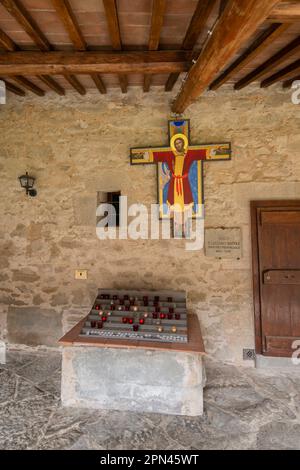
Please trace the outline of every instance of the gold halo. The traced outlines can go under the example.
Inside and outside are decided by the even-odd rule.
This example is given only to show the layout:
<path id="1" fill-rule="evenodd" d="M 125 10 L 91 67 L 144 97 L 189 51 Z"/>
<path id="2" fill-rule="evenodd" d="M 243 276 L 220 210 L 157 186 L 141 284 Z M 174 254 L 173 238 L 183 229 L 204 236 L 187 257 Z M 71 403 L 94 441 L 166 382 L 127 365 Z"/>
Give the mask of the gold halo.
<path id="1" fill-rule="evenodd" d="M 188 147 L 188 141 L 187 136 L 181 133 L 180 133 L 173 135 L 170 141 L 170 145 L 173 151 L 177 153 L 177 151 L 175 147 L 175 140 L 180 139 L 182 139 L 184 142 L 184 151 L 186 151 Z"/>

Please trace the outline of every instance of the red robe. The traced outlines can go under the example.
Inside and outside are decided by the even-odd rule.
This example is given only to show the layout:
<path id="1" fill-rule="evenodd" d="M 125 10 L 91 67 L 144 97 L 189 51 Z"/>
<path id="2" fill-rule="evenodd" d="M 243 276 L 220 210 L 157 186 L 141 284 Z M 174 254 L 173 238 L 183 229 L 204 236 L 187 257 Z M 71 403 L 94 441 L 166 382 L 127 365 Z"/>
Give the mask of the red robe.
<path id="1" fill-rule="evenodd" d="M 182 176 L 174 175 L 175 161 L 175 156 L 172 151 L 158 152 L 153 151 L 153 156 L 154 162 L 160 162 L 167 163 L 171 173 L 171 177 L 169 185 L 168 194 L 167 199 L 170 205 L 174 205 L 174 186 L 176 183 L 176 190 L 180 192 L 183 189 L 184 203 L 186 205 L 193 203 L 194 201 L 188 177 L 188 174 L 191 166 L 194 161 L 202 160 L 206 160 L 206 149 L 197 150 L 187 150 L 184 160 Z"/>

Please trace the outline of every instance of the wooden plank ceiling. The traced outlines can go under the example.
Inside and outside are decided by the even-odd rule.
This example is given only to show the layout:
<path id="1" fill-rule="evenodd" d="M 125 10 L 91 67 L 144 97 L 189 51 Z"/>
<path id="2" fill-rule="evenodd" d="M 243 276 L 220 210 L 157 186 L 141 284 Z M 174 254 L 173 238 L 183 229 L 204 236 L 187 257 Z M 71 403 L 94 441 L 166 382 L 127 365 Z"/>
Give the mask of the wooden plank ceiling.
<path id="1" fill-rule="evenodd" d="M 6 81 L 8 90 L 23 97 L 28 91 L 43 97 L 50 89 L 61 95 L 72 89 L 83 95 L 92 87 L 104 95 L 117 86 L 123 94 L 132 86 L 140 86 L 146 94 L 155 86 L 164 87 L 167 93 L 178 85 L 177 95 L 174 100 L 173 111 L 181 114 L 187 106 L 207 89 L 217 90 L 223 85 L 239 90 L 257 81 L 264 88 L 281 81 L 285 88 L 300 76 L 300 1 L 254 0 L 0 0 L 0 78 Z"/>

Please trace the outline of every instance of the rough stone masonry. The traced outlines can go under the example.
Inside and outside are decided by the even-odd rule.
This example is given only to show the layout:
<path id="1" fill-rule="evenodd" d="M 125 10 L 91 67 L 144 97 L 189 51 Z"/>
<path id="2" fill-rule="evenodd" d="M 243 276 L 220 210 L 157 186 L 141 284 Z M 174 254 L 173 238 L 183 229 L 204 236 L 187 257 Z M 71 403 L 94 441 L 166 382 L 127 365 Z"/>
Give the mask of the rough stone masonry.
<path id="1" fill-rule="evenodd" d="M 129 147 L 167 144 L 166 123 L 170 115 L 170 101 L 173 96 L 157 90 L 146 95 L 133 87 L 125 97 L 111 90 L 105 97 L 91 91 L 83 98 L 70 92 L 63 98 L 50 93 L 43 99 L 31 96 L 24 99 L 9 95 L 7 105 L 0 107 L 0 211 L 2 222 L 0 229 L 0 320 L 1 338 L 13 343 L 57 346 L 57 339 L 87 312 L 98 288 L 178 289 L 187 291 L 189 310 L 198 313 L 207 350 L 214 358 L 242 363 L 242 348 L 252 348 L 254 343 L 251 269 L 249 200 L 254 199 L 298 198 L 300 194 L 300 164 L 299 107 L 291 102 L 291 92 L 275 86 L 263 91 L 254 85 L 239 93 L 226 88 L 217 93 L 209 92 L 186 111 L 185 116 L 191 119 L 191 142 L 232 141 L 233 161 L 205 166 L 206 227 L 241 227 L 243 236 L 243 256 L 241 260 L 221 260 L 205 257 L 204 252 L 185 252 L 183 240 L 114 240 L 100 241 L 95 234 L 97 192 L 120 191 L 129 198 L 129 203 L 142 203 L 149 205 L 156 202 L 156 167 L 132 167 L 129 163 Z M 27 198 L 17 179 L 25 170 L 36 176 L 37 198 Z M 74 280 L 74 271 L 79 268 L 88 270 L 88 280 Z"/>

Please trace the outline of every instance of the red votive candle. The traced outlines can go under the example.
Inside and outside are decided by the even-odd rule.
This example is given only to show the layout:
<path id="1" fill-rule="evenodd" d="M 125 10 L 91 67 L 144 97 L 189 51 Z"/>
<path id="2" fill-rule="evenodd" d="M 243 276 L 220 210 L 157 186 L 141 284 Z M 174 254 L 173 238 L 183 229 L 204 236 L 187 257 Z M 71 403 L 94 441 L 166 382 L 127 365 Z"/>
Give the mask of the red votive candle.
<path id="1" fill-rule="evenodd" d="M 100 306 L 99 305 L 95 305 L 94 309 L 99 310 L 100 308 Z"/>
<path id="2" fill-rule="evenodd" d="M 127 321 L 127 317 L 123 317 L 122 320 L 123 323 L 126 324 L 128 320 Z"/>
<path id="3" fill-rule="evenodd" d="M 129 300 L 129 296 L 128 295 L 124 295 L 124 300 Z"/>
<path id="4" fill-rule="evenodd" d="M 139 321 L 139 322 L 141 325 L 144 324 L 145 321 L 142 317 Z"/>
<path id="5" fill-rule="evenodd" d="M 155 302 L 159 302 L 159 298 L 160 300 L 159 296 L 155 296 L 154 299 Z"/>
<path id="6" fill-rule="evenodd" d="M 172 307 L 169 308 L 169 313 L 174 313 L 174 308 Z"/>
<path id="7" fill-rule="evenodd" d="M 133 327 L 133 331 L 138 331 L 139 327 L 139 325 L 138 324 L 134 324 Z"/>
<path id="8" fill-rule="evenodd" d="M 154 312 L 153 311 L 152 316 L 155 320 L 156 319 L 158 318 L 158 313 Z"/>
<path id="9" fill-rule="evenodd" d="M 90 322 L 91 328 L 95 328 L 96 326 L 96 321 L 93 320 Z"/>
<path id="10" fill-rule="evenodd" d="M 133 319 L 132 318 L 128 318 L 128 320 L 129 324 L 133 324 Z"/>
<path id="11" fill-rule="evenodd" d="M 104 326 L 103 325 L 102 321 L 98 321 L 97 324 L 97 328 L 100 329 Z"/>
<path id="12" fill-rule="evenodd" d="M 175 319 L 178 320 L 180 319 L 180 314 L 178 313 L 175 314 Z"/>
<path id="13" fill-rule="evenodd" d="M 115 305 L 111 305 L 110 308 L 110 310 L 115 310 Z"/>
<path id="14" fill-rule="evenodd" d="M 130 310 L 130 308 L 127 304 L 127 306 L 125 306 L 125 310 L 128 311 Z"/>
<path id="15" fill-rule="evenodd" d="M 102 321 L 105 322 L 107 321 L 107 316 L 102 316 Z"/>
<path id="16" fill-rule="evenodd" d="M 118 296 L 117 295 L 113 295 L 113 300 L 117 300 L 118 298 Z"/>
<path id="17" fill-rule="evenodd" d="M 169 318 L 167 319 L 173 319 L 173 314 L 172 313 L 168 313 L 167 317 Z"/>
<path id="18" fill-rule="evenodd" d="M 160 319 L 165 319 L 166 315 L 164 313 L 160 313 Z"/>

